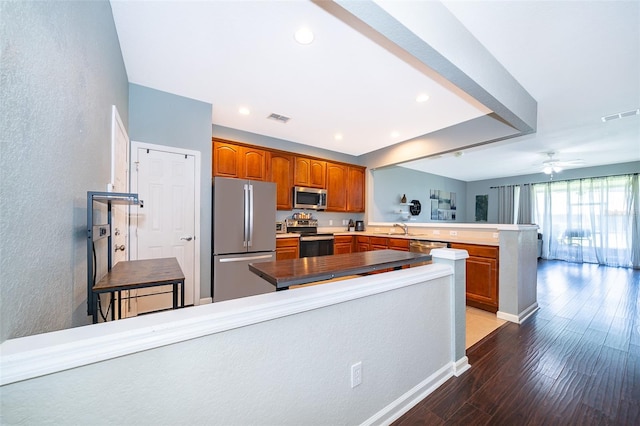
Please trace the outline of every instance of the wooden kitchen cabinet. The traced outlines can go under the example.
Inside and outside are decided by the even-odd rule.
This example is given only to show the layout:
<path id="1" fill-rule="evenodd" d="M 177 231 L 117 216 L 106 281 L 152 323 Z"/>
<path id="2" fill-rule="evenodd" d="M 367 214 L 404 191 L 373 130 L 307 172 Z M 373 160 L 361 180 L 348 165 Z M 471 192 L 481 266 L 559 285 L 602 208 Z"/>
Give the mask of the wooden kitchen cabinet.
<path id="1" fill-rule="evenodd" d="M 293 259 L 299 258 L 299 238 L 276 238 L 276 260 Z"/>
<path id="2" fill-rule="evenodd" d="M 391 249 L 401 251 L 410 251 L 409 246 L 410 242 L 408 239 L 400 238 L 388 238 L 388 248 Z"/>
<path id="3" fill-rule="evenodd" d="M 267 152 L 267 180 L 276 183 L 276 206 L 277 210 L 292 210 L 292 192 L 293 184 L 294 162 L 294 157 L 288 154 L 275 151 Z"/>
<path id="4" fill-rule="evenodd" d="M 327 182 L 326 186 L 327 192 L 327 211 L 348 212 L 364 212 L 365 187 L 364 185 L 365 173 L 365 168 L 336 163 L 326 162 L 327 178 Z"/>
<path id="5" fill-rule="evenodd" d="M 212 161 L 213 163 L 213 176 L 237 178 L 240 176 L 240 167 L 239 163 L 240 153 L 240 146 L 233 144 L 215 141 L 213 143 Z"/>
<path id="6" fill-rule="evenodd" d="M 361 167 L 349 166 L 346 186 L 347 190 L 346 207 L 346 211 L 351 212 L 365 212 L 365 168 Z"/>
<path id="7" fill-rule="evenodd" d="M 356 251 L 358 252 L 362 252 L 369 251 L 370 249 L 370 237 L 366 236 L 361 236 L 359 235 L 355 237 Z"/>
<path id="8" fill-rule="evenodd" d="M 343 212 L 347 211 L 347 187 L 348 167 L 341 164 L 327 162 L 326 165 L 327 180 L 326 178 L 327 200 L 327 211 L 334 211 Z"/>
<path id="9" fill-rule="evenodd" d="M 249 146 L 245 146 L 224 141 L 225 140 L 213 140 L 212 160 L 213 176 L 248 179 L 262 181 L 266 180 L 266 157 L 267 151 Z"/>
<path id="10" fill-rule="evenodd" d="M 337 163 L 315 158 L 299 156 L 295 153 L 270 149 L 218 138 L 212 138 L 212 172 L 214 176 L 276 182 L 277 186 L 277 210 L 291 210 L 293 205 L 292 186 L 327 189 L 327 211 L 361 213 L 365 212 L 365 167 L 343 163 Z"/>
<path id="11" fill-rule="evenodd" d="M 301 157 L 295 157 L 294 178 L 294 182 L 295 186 L 315 188 L 325 188 L 326 182 L 326 163 L 327 162 L 311 158 Z"/>
<path id="12" fill-rule="evenodd" d="M 370 237 L 369 240 L 370 246 L 370 250 L 384 250 L 388 248 L 388 238 L 384 237 Z"/>
<path id="13" fill-rule="evenodd" d="M 334 236 L 334 254 L 353 253 L 354 237 L 346 235 L 348 236 Z"/>
<path id="14" fill-rule="evenodd" d="M 490 246 L 456 243 L 451 243 L 451 248 L 467 250 L 470 256 L 466 260 L 466 297 L 467 305 L 495 313 L 498 309 L 499 302 L 498 295 L 499 286 L 498 279 L 498 267 L 499 251 L 498 247 Z"/>

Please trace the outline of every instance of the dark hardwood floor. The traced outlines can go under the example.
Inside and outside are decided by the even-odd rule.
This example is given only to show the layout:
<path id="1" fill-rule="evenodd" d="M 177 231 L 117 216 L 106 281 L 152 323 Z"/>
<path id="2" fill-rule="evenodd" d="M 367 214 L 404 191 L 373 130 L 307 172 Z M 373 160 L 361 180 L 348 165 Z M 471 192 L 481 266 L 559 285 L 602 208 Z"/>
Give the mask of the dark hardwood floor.
<path id="1" fill-rule="evenodd" d="M 640 270 L 613 268 L 589 264 L 577 264 L 560 261 L 538 261 L 538 302 L 541 309 L 522 325 L 507 323 L 466 351 L 472 368 L 459 377 L 452 378 L 395 422 L 393 426 L 431 425 L 640 425 Z"/>

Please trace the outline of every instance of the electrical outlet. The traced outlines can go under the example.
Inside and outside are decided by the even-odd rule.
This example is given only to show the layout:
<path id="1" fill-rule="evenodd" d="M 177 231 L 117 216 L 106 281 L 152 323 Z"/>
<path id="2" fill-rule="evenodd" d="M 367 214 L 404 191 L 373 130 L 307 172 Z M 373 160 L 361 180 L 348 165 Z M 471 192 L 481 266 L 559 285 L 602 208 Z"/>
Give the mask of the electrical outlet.
<path id="1" fill-rule="evenodd" d="M 435 235 L 439 235 L 440 233 L 440 231 L 438 230 L 434 230 L 433 233 Z"/>
<path id="2" fill-rule="evenodd" d="M 333 220 L 329 220 L 329 224 L 330 226 L 333 225 Z"/>
<path id="3" fill-rule="evenodd" d="M 499 234 L 497 233 L 493 233 L 493 237 L 494 239 L 498 239 L 499 238 Z"/>
<path id="4" fill-rule="evenodd" d="M 354 388 L 362 383 L 362 362 L 358 362 L 358 363 L 352 365 L 351 368 L 351 387 Z"/>
<path id="5" fill-rule="evenodd" d="M 457 231 L 450 231 L 450 236 L 456 236 L 458 235 Z"/>

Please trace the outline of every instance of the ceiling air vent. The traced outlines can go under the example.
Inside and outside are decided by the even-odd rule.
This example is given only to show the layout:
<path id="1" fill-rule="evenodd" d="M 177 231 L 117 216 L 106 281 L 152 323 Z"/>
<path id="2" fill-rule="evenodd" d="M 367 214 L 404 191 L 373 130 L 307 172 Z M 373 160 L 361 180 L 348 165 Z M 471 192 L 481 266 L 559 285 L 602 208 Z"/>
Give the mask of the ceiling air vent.
<path id="1" fill-rule="evenodd" d="M 622 112 L 601 117 L 602 121 L 606 122 L 617 119 L 622 118 L 628 117 L 636 115 L 640 115 L 640 109 L 634 109 L 636 110 L 631 110 L 626 112 Z"/>
<path id="2" fill-rule="evenodd" d="M 288 117 L 281 115 L 273 113 L 272 113 L 266 118 L 270 119 L 286 124 L 290 119 L 290 117 Z"/>

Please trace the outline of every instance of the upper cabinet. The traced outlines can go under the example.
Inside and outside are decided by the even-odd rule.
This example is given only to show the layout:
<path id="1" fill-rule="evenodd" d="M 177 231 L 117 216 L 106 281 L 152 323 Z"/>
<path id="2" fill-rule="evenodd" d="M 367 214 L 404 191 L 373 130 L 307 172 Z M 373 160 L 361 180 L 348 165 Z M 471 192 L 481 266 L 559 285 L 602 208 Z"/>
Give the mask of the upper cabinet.
<path id="1" fill-rule="evenodd" d="M 277 210 L 291 210 L 293 205 L 292 187 L 296 186 L 327 189 L 327 211 L 360 213 L 365 211 L 365 167 L 341 163 L 336 163 L 315 158 L 299 156 L 294 153 L 269 149 L 212 137 L 212 162 L 213 176 L 276 182 Z"/>
<path id="2" fill-rule="evenodd" d="M 326 172 L 326 163 L 327 162 L 311 158 L 301 157 L 296 157 L 295 160 L 294 182 L 295 186 L 315 188 L 325 188 Z"/>
<path id="3" fill-rule="evenodd" d="M 243 178 L 262 181 L 266 179 L 266 151 L 259 149 L 225 142 L 213 139 L 213 175 L 217 176 L 237 178 Z"/>
<path id="4" fill-rule="evenodd" d="M 349 212 L 365 212 L 365 168 L 356 166 L 348 166 L 347 186 L 347 203 L 346 210 Z"/>
<path id="5" fill-rule="evenodd" d="M 332 211 L 347 212 L 347 187 L 348 167 L 341 164 L 327 163 L 327 177 L 326 181 L 327 197 L 327 211 Z"/>
<path id="6" fill-rule="evenodd" d="M 294 164 L 294 156 L 276 151 L 267 152 L 267 180 L 276 183 L 276 204 L 278 210 L 292 210 L 292 195 Z"/>

